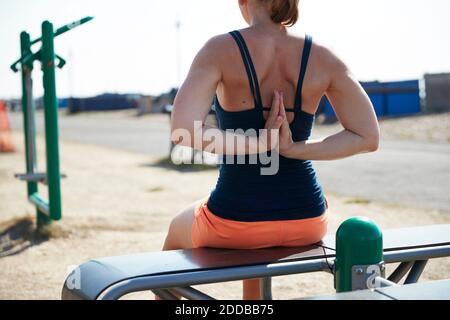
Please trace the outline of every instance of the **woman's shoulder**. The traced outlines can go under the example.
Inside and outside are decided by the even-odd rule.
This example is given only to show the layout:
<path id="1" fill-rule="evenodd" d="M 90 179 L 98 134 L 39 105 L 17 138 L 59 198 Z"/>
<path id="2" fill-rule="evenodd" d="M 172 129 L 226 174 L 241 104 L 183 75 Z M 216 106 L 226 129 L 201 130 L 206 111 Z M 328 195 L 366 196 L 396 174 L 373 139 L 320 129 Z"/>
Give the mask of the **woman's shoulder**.
<path id="1" fill-rule="evenodd" d="M 198 53 L 211 58 L 216 61 L 215 62 L 221 64 L 222 60 L 226 60 L 233 52 L 232 47 L 233 38 L 227 33 L 223 33 L 225 34 L 220 34 L 212 36 L 204 42 L 204 44 Z"/>
<path id="2" fill-rule="evenodd" d="M 331 71 L 343 68 L 347 68 L 341 57 L 337 54 L 336 49 L 329 45 L 324 43 L 320 40 L 314 39 L 314 37 L 312 43 L 311 56 L 311 60 L 317 62 L 321 67 L 327 71 Z"/>
<path id="3" fill-rule="evenodd" d="M 233 40 L 230 34 L 228 33 L 222 33 L 224 34 L 219 34 L 211 37 L 206 41 L 204 47 L 209 49 L 210 50 L 226 50 L 232 42 Z"/>

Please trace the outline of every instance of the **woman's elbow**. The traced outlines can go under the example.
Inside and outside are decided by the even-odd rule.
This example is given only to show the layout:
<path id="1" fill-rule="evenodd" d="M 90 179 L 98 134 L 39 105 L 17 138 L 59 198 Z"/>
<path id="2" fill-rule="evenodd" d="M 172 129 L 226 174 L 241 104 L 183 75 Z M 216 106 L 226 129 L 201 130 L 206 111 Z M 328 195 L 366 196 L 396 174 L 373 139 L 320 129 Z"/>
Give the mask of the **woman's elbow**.
<path id="1" fill-rule="evenodd" d="M 196 133 L 198 135 L 199 125 L 193 125 L 189 122 L 185 121 L 175 121 L 177 120 L 171 122 L 171 140 L 174 144 L 192 147 L 195 139 Z"/>
<path id="2" fill-rule="evenodd" d="M 171 129 L 171 142 L 177 145 L 190 146 L 192 145 L 192 141 L 193 141 L 192 137 L 192 133 L 188 128 L 181 126 L 173 126 Z"/>
<path id="3" fill-rule="evenodd" d="M 379 131 L 378 130 L 373 133 L 369 135 L 364 138 L 364 145 L 367 152 L 374 152 L 378 150 L 379 146 L 379 139 L 380 139 L 379 135 Z"/>
<path id="4" fill-rule="evenodd" d="M 371 141 L 369 141 L 368 148 L 368 152 L 374 152 L 378 150 L 379 146 L 379 139 L 371 139 Z"/>

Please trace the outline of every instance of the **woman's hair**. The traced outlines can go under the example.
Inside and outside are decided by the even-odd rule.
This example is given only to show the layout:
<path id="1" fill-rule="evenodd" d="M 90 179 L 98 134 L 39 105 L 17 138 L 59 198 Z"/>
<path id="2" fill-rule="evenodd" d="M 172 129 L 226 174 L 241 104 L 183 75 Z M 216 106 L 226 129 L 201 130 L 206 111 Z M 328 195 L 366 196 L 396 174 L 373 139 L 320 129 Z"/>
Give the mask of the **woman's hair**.
<path id="1" fill-rule="evenodd" d="M 272 21 L 277 24 L 280 23 L 285 26 L 290 27 L 294 25 L 297 22 L 299 14 L 298 9 L 299 0 L 260 0 L 267 8 L 271 16 Z"/>

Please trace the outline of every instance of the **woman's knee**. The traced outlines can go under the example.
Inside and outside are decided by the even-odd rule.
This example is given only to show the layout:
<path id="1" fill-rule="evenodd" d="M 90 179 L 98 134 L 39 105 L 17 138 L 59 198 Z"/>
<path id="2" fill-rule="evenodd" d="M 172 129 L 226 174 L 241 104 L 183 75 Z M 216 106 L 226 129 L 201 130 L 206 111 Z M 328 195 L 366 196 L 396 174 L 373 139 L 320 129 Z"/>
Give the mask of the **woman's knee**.
<path id="1" fill-rule="evenodd" d="M 164 247 L 165 250 L 171 250 L 178 249 L 180 248 L 178 230 L 177 232 L 178 226 L 178 222 L 176 218 L 176 217 L 171 220 L 165 240 Z"/>
<path id="2" fill-rule="evenodd" d="M 164 247 L 168 250 L 188 248 L 192 247 L 191 235 L 191 231 L 192 219 L 189 217 L 187 212 L 183 212 L 172 219 L 169 226 L 168 234 L 167 234 Z"/>

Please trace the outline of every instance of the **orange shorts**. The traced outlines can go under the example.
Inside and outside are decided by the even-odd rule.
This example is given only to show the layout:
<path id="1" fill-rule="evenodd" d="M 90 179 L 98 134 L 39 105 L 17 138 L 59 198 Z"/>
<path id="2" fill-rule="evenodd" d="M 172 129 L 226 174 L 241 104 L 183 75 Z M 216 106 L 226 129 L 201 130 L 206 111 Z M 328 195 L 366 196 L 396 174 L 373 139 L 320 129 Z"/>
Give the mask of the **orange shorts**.
<path id="1" fill-rule="evenodd" d="M 309 245 L 320 241 L 325 235 L 327 231 L 328 211 L 317 217 L 304 219 L 268 221 L 246 222 L 232 220 L 219 217 L 213 214 L 207 207 L 207 198 L 198 205 L 195 211 L 195 215 L 192 227 L 192 248 L 207 247 L 238 249 L 253 249 L 278 246 L 290 247 L 303 246 Z M 326 208 L 328 209 L 328 202 L 326 199 Z"/>

